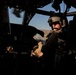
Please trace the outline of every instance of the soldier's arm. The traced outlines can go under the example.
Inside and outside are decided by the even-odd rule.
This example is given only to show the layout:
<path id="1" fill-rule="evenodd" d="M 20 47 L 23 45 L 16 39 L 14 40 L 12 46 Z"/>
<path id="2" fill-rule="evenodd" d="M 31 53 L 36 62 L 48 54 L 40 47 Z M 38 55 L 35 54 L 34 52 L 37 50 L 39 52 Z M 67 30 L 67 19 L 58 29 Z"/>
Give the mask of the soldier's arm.
<path id="1" fill-rule="evenodd" d="M 32 56 L 40 57 L 44 55 L 44 51 L 45 52 L 49 49 L 52 51 L 50 52 L 55 52 L 53 50 L 55 49 L 52 49 L 56 47 L 55 46 L 57 43 L 58 34 L 56 33 L 52 33 L 49 37 L 45 44 L 41 43 L 43 42 L 38 42 L 38 45 L 34 47 L 34 48 L 31 53 L 31 57 Z"/>

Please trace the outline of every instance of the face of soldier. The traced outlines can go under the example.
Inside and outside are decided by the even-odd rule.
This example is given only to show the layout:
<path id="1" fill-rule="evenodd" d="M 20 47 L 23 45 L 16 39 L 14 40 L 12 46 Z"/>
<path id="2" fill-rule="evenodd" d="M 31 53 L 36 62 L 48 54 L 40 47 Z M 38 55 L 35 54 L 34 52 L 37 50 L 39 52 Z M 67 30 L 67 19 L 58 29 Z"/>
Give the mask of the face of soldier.
<path id="1" fill-rule="evenodd" d="M 52 25 L 53 30 L 55 31 L 59 31 L 61 28 L 61 26 L 59 22 L 53 22 Z"/>

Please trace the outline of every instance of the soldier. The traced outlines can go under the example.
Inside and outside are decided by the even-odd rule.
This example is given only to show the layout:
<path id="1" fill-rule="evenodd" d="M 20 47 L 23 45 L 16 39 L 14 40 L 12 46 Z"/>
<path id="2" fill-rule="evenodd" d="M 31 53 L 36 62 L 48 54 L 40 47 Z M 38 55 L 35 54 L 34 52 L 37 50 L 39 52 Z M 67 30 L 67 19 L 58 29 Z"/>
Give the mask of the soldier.
<path id="1" fill-rule="evenodd" d="M 58 13 L 57 15 L 57 13 L 49 17 L 48 22 L 51 28 L 52 28 L 51 32 L 47 35 L 47 39 L 45 43 L 46 44 L 38 43 L 38 48 L 37 49 L 35 48 L 37 50 L 32 51 L 32 56 L 35 56 L 39 58 L 42 58 L 42 60 L 39 60 L 42 62 L 42 66 L 43 64 L 45 69 L 43 70 L 44 74 L 46 71 L 46 73 L 50 73 L 54 74 L 55 72 L 53 71 L 57 71 L 55 70 L 59 69 L 59 65 L 62 66 L 60 64 L 64 62 L 62 61 L 65 57 L 67 53 L 67 43 L 66 45 L 67 41 L 67 26 L 68 22 L 66 18 L 63 14 Z"/>
<path id="2" fill-rule="evenodd" d="M 48 22 L 49 24 L 52 28 L 52 33 L 51 33 L 47 36 L 49 39 L 49 36 L 54 34 L 54 36 L 52 36 L 57 38 L 56 41 L 57 41 L 56 44 L 58 45 L 54 46 L 56 48 L 52 50 L 56 50 L 54 51 L 56 52 L 52 51 L 53 52 L 53 56 L 56 57 L 52 59 L 56 59 L 54 60 L 53 69 L 55 72 L 57 69 L 57 73 L 59 69 L 60 70 L 61 70 L 63 69 L 61 67 L 66 64 L 63 64 L 66 59 L 68 53 L 67 46 L 67 37 L 68 23 L 67 19 L 64 15 L 60 14 L 55 14 L 49 18 Z M 54 40 L 55 42 L 55 39 L 53 37 Z M 62 64 L 64 65 L 59 65 Z M 57 35 L 57 36 L 56 37 L 56 35 Z M 51 39 L 51 38 L 50 37 L 50 39 Z M 54 56 L 54 55 L 55 55 L 56 56 Z M 66 70 L 65 69 L 65 71 L 66 71 Z M 59 74 L 60 73 L 58 73 L 58 74 Z"/>
<path id="3" fill-rule="evenodd" d="M 59 13 L 58 14 L 55 14 L 49 17 L 48 22 L 51 28 L 53 29 L 50 31 L 50 33 L 47 35 L 47 40 L 46 40 L 46 43 L 44 44 L 44 47 L 48 41 L 50 45 L 50 42 L 48 40 L 49 39 L 51 34 L 52 34 L 52 37 L 53 35 L 57 35 L 58 39 L 60 43 L 61 41 L 67 41 L 67 24 L 68 24 L 68 22 L 67 19 L 62 14 Z M 54 37 L 52 38 L 53 39 Z M 53 33 L 53 34 L 52 33 Z M 38 44 L 39 45 L 39 44 Z M 41 44 L 40 45 L 41 45 Z M 41 51 L 42 51 L 42 50 Z"/>

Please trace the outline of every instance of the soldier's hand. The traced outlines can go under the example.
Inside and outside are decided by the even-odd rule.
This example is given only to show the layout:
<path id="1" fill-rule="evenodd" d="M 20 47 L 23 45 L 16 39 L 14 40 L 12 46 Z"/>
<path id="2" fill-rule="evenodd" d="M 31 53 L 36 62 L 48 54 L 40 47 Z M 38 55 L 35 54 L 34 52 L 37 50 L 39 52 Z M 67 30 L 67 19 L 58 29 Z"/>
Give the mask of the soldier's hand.
<path id="1" fill-rule="evenodd" d="M 6 51 L 11 52 L 9 51 L 13 51 L 13 47 L 11 46 L 7 46 L 6 49 Z"/>
<path id="2" fill-rule="evenodd" d="M 43 51 L 42 53 L 41 50 L 43 45 L 42 42 L 38 42 L 38 45 L 33 47 L 35 48 L 33 49 L 36 49 L 31 51 L 31 56 L 41 57 L 43 55 Z"/>

